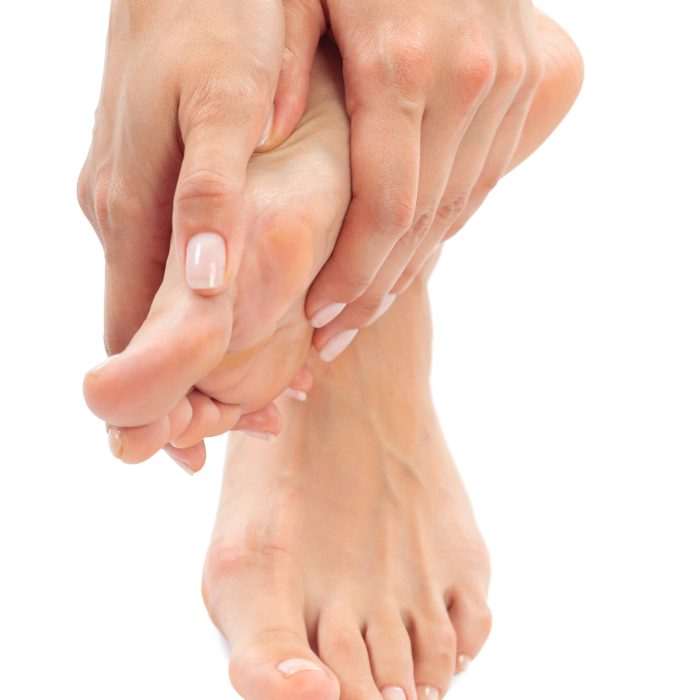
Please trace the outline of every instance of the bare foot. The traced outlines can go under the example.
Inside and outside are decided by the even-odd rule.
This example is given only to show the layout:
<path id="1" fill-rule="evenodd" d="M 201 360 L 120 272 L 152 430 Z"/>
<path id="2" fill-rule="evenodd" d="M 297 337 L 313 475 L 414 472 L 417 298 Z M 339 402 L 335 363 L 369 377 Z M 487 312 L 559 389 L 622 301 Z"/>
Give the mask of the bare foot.
<path id="1" fill-rule="evenodd" d="M 231 645 L 231 683 L 246 700 L 344 699 L 349 700 L 439 700 L 448 689 L 453 676 L 477 655 L 490 630 L 490 614 L 486 603 L 490 563 L 467 497 L 439 429 L 429 392 L 430 320 L 424 277 L 400 297 L 387 316 L 367 330 L 334 365 L 314 366 L 315 390 L 306 405 L 287 401 L 284 407 L 288 428 L 274 445 L 265 445 L 245 437 L 232 438 L 218 517 L 205 569 L 203 589 L 210 615 Z"/>
<path id="2" fill-rule="evenodd" d="M 108 423 L 122 428 L 110 430 L 110 441 L 117 456 L 130 463 L 145 460 L 170 441 L 191 451 L 187 467 L 198 470 L 204 462 L 203 449 L 196 449 L 203 437 L 231 429 L 243 413 L 249 415 L 247 429 L 271 424 L 264 408 L 297 379 L 301 391 L 311 382 L 307 373 L 297 377 L 308 355 L 312 330 L 303 309 L 306 290 L 332 249 L 349 199 L 348 132 L 337 53 L 325 43 L 317 54 L 308 109 L 297 131 L 279 149 L 255 156 L 250 165 L 247 196 L 249 237 L 236 288 L 231 294 L 202 299 L 183 284 L 172 260 L 147 320 L 125 351 L 85 377 L 85 396 L 92 410 Z M 540 29 L 547 56 L 546 74 L 535 99 L 514 162 L 520 162 L 543 142 L 569 108 L 580 87 L 582 72 L 580 57 L 568 36 L 551 20 L 542 15 Z M 320 356 L 332 360 L 350 340 L 348 332 L 324 341 Z"/>

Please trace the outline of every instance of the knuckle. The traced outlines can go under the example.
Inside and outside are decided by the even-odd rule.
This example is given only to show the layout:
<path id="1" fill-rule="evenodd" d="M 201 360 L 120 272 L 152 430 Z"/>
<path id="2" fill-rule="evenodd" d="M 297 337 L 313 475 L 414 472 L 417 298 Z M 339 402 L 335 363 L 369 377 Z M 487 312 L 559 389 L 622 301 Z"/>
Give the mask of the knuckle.
<path id="1" fill-rule="evenodd" d="M 220 70 L 213 71 L 203 80 L 199 72 L 197 82 L 190 86 L 185 86 L 181 92 L 179 115 L 185 132 L 224 123 L 228 125 L 243 125 L 251 119 L 251 111 L 258 106 L 262 112 L 261 95 L 265 92 L 264 87 L 269 81 L 263 70 L 258 72 L 253 64 L 248 71 L 236 71 L 231 75 L 222 75 Z"/>
<path id="2" fill-rule="evenodd" d="M 415 216 L 411 225 L 403 236 L 406 245 L 413 247 L 417 247 L 424 238 L 431 226 L 435 218 L 436 212 L 436 207 L 429 207 L 416 216 Z"/>
<path id="3" fill-rule="evenodd" d="M 365 294 L 358 299 L 353 303 L 354 309 L 354 325 L 363 327 L 369 324 L 378 311 L 385 297 L 370 296 Z"/>
<path id="4" fill-rule="evenodd" d="M 338 263 L 336 267 L 335 276 L 335 286 L 338 291 L 337 296 L 342 299 L 356 300 L 359 296 L 365 292 L 373 280 L 373 275 L 370 270 L 365 270 L 355 265 L 351 264 Z"/>
<path id="5" fill-rule="evenodd" d="M 522 85 L 528 72 L 528 60 L 524 53 L 513 53 L 503 58 L 499 63 L 498 78 L 503 85 L 507 88 L 518 87 Z"/>
<path id="6" fill-rule="evenodd" d="M 76 189 L 77 199 L 80 207 L 83 213 L 88 219 L 92 220 L 93 216 L 93 207 L 91 181 L 87 164 L 82 168 L 77 181 Z"/>
<path id="7" fill-rule="evenodd" d="M 401 94 L 407 96 L 417 96 L 428 82 L 431 72 L 431 54 L 425 28 L 388 27 L 385 32 L 361 53 L 362 72 L 375 81 L 394 87 Z"/>
<path id="8" fill-rule="evenodd" d="M 406 194 L 397 193 L 383 199 L 375 198 L 369 204 L 368 214 L 371 220 L 380 233 L 384 233 L 396 238 L 411 227 L 414 218 L 415 208 L 413 198 Z"/>
<path id="9" fill-rule="evenodd" d="M 435 217 L 436 221 L 443 225 L 449 225 L 467 205 L 468 199 L 468 195 L 465 191 L 464 193 L 449 194 L 444 196 L 437 209 Z"/>
<path id="10" fill-rule="evenodd" d="M 456 64 L 455 70 L 460 85 L 466 85 L 468 98 L 472 99 L 482 97 L 489 92 L 495 81 L 497 72 L 497 62 L 492 52 L 484 49 L 469 51 L 465 57 Z"/>
<path id="11" fill-rule="evenodd" d="M 205 168 L 198 168 L 182 176 L 178 182 L 174 202 L 177 206 L 191 201 L 203 200 L 216 202 L 228 199 L 235 193 L 236 187 L 232 177 L 214 170 Z"/>

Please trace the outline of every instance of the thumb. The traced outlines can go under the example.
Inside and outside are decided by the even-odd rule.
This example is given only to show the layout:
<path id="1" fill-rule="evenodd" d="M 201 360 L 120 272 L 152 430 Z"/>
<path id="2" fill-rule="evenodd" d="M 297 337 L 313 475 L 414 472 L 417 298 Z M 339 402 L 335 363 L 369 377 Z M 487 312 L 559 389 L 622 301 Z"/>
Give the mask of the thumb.
<path id="1" fill-rule="evenodd" d="M 243 197 L 248 161 L 260 140 L 270 116 L 276 75 L 253 85 L 253 78 L 242 76 L 238 81 L 210 78 L 195 88 L 192 95 L 181 95 L 179 119 L 184 149 L 182 162 L 173 202 L 173 234 L 187 283 L 193 289 L 205 295 L 216 294 L 230 286 L 235 278 L 242 257 L 245 235 L 243 216 Z"/>
<path id="2" fill-rule="evenodd" d="M 306 108 L 309 91 L 311 69 L 320 38 L 327 28 L 321 2 L 304 0 L 285 0 L 285 45 L 277 90 L 274 102 L 274 120 L 268 135 L 258 150 L 267 150 L 280 144 L 289 136 L 297 125 Z"/>

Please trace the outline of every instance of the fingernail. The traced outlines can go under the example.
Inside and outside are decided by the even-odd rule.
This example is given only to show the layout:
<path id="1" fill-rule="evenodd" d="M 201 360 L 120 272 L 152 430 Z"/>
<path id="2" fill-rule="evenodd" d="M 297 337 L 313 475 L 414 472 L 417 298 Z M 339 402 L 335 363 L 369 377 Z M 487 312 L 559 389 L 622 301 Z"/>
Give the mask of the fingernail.
<path id="1" fill-rule="evenodd" d="M 89 374 L 98 375 L 104 367 L 105 367 L 109 364 L 119 356 L 119 354 L 115 354 L 107 358 L 95 366 L 90 370 L 89 369 Z"/>
<path id="2" fill-rule="evenodd" d="M 397 294 L 387 294 L 381 304 L 378 308 L 372 320 L 373 322 L 381 318 L 392 305 L 395 301 L 397 297 Z"/>
<path id="3" fill-rule="evenodd" d="M 306 659 L 289 659 L 280 663 L 275 667 L 287 678 L 288 678 L 297 673 L 306 671 L 323 672 L 323 669 L 317 665 L 317 664 Z"/>
<path id="4" fill-rule="evenodd" d="M 325 345 L 320 352 L 320 358 L 326 362 L 330 362 L 337 358 L 348 346 L 352 341 L 358 332 L 358 329 L 350 329 L 339 333 L 331 338 Z"/>
<path id="5" fill-rule="evenodd" d="M 271 112 L 265 127 L 262 135 L 258 143 L 256 148 L 261 148 L 265 145 L 269 138 L 271 133 L 274 120 L 274 116 L 275 112 L 273 103 Z"/>
<path id="6" fill-rule="evenodd" d="M 461 673 L 467 670 L 471 662 L 471 658 L 464 654 L 459 654 L 457 658 L 457 674 Z"/>
<path id="7" fill-rule="evenodd" d="M 418 700 L 440 700 L 440 693 L 438 689 L 434 687 L 430 686 L 419 686 L 417 688 Z"/>
<path id="8" fill-rule="evenodd" d="M 213 233 L 198 233 L 187 244 L 186 263 L 186 274 L 187 284 L 193 289 L 214 289 L 222 285 L 224 281 L 226 264 L 226 248 L 224 240 L 220 235 Z"/>
<path id="9" fill-rule="evenodd" d="M 119 428 L 109 427 L 107 434 L 109 447 L 114 457 L 120 460 L 123 452 L 123 444 L 122 433 Z"/>
<path id="10" fill-rule="evenodd" d="M 382 696 L 384 700 L 406 700 L 406 695 L 403 689 L 398 687 L 388 687 L 382 690 Z"/>
<path id="11" fill-rule="evenodd" d="M 290 387 L 284 390 L 284 395 L 288 397 L 302 402 L 307 400 L 307 395 L 304 391 L 296 389 Z"/>
<path id="12" fill-rule="evenodd" d="M 311 325 L 315 328 L 320 328 L 328 324 L 340 314 L 346 306 L 348 304 L 342 303 L 331 303 L 317 311 L 312 317 L 310 321 Z"/>
<path id="13" fill-rule="evenodd" d="M 269 442 L 271 442 L 275 440 L 277 436 L 271 433 L 244 430 L 242 432 L 251 437 L 257 439 Z"/>

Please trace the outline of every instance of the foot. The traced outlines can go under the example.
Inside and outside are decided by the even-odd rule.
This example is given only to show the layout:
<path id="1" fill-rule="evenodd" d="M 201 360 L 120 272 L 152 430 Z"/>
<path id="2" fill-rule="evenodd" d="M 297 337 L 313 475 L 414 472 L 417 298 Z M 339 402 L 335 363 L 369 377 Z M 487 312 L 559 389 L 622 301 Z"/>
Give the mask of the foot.
<path id="1" fill-rule="evenodd" d="M 126 462 L 142 461 L 172 439 L 182 449 L 194 444 L 204 436 L 231 429 L 241 415 L 252 415 L 244 427 L 257 432 L 264 421 L 256 414 L 290 386 L 302 397 L 310 383 L 308 372 L 301 372 L 309 351 L 312 330 L 303 312 L 305 292 L 332 249 L 350 196 L 348 127 L 343 105 L 337 53 L 327 44 L 317 54 L 307 112 L 291 137 L 276 150 L 255 155 L 249 166 L 246 195 L 248 240 L 235 287 L 230 293 L 208 298 L 195 294 L 183 283 L 172 252 L 167 264 L 163 283 L 153 302 L 148 318 L 126 349 L 86 375 L 84 390 L 89 407 L 109 424 L 123 428 L 110 434 L 112 447 Z"/>
<path id="2" fill-rule="evenodd" d="M 126 350 L 86 375 L 85 396 L 93 411 L 108 423 L 123 428 L 109 432 L 113 451 L 126 462 L 142 461 L 173 440 L 180 450 L 171 453 L 193 471 L 201 467 L 205 459 L 201 438 L 231 429 L 234 425 L 256 432 L 276 433 L 281 429 L 280 416 L 266 407 L 288 386 L 302 397 L 312 381 L 307 371 L 299 372 L 310 349 L 311 328 L 304 314 L 304 296 L 310 283 L 332 250 L 349 199 L 348 124 L 343 105 L 342 86 L 337 54 L 325 44 L 316 58 L 308 109 L 295 133 L 278 150 L 256 155 L 250 164 L 247 196 L 249 236 L 236 287 L 229 295 L 202 299 L 183 284 L 171 259 L 161 288 L 145 323 Z M 535 98 L 513 164 L 519 163 L 544 141 L 574 100 L 581 82 L 581 60 L 571 40 L 551 19 L 541 16 L 540 33 L 547 56 L 546 73 Z M 351 331 L 325 339 L 320 356 L 330 360 L 351 340 Z"/>
<path id="3" fill-rule="evenodd" d="M 314 368 L 317 383 L 307 404 L 283 405 L 288 428 L 274 445 L 263 445 L 247 438 L 232 438 L 218 517 L 205 569 L 203 589 L 210 615 L 231 645 L 231 682 L 245 700 L 382 700 L 439 700 L 447 690 L 454 675 L 476 656 L 490 631 L 490 615 L 486 602 L 489 579 L 489 560 L 469 502 L 440 431 L 429 393 L 430 322 L 424 284 L 411 286 L 382 320 L 370 329 L 333 365 Z"/>

